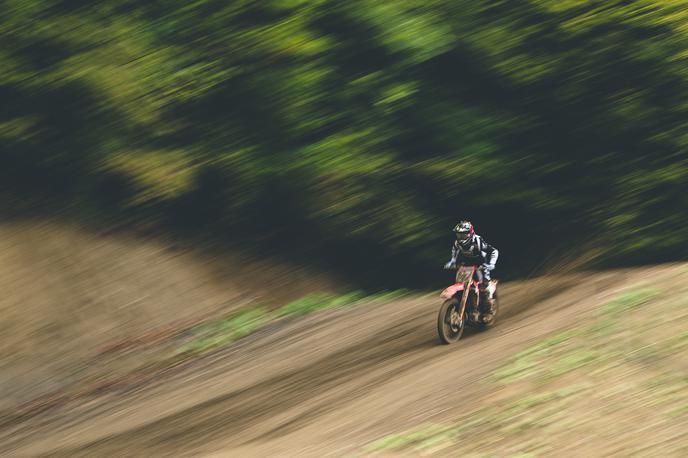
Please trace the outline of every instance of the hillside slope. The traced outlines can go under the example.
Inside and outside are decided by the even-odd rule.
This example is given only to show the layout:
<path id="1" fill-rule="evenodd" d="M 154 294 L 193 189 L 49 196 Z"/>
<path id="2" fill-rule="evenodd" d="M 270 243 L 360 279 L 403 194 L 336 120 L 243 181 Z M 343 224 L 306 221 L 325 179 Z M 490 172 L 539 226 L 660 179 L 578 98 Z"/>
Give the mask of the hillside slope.
<path id="1" fill-rule="evenodd" d="M 461 452 L 511 454 L 523 452 L 547 455 L 586 453 L 598 454 L 640 451 L 647 455 L 678 456 L 687 450 L 688 415 L 684 412 L 686 367 L 679 351 L 684 350 L 688 269 L 683 264 L 585 275 L 554 276 L 502 286 L 503 313 L 500 324 L 489 332 L 469 335 L 456 346 L 439 346 L 434 327 L 439 302 L 434 295 L 322 312 L 298 319 L 276 322 L 222 350 L 172 370 L 162 372 L 153 380 L 79 398 L 27 418 L 5 423 L 0 430 L 0 452 L 13 455 L 88 456 L 144 455 L 149 456 L 337 456 L 353 454 L 446 454 L 446 447 L 462 446 Z M 644 414 L 649 421 L 636 421 Z"/>
<path id="2" fill-rule="evenodd" d="M 333 289 L 332 283 L 323 276 L 296 266 L 255 261 L 241 255 L 209 254 L 159 241 L 144 240 L 118 235 L 95 234 L 76 227 L 42 221 L 0 225 L 0 345 L 0 410 L 11 408 L 38 395 L 43 395 L 70 383 L 79 376 L 84 364 L 91 364 L 94 357 L 107 345 L 142 336 L 151 331 L 179 327 L 234 310 L 247 304 L 280 305 L 285 301 L 300 297 L 315 289 Z M 273 292 L 280 291 L 279 299 Z"/>

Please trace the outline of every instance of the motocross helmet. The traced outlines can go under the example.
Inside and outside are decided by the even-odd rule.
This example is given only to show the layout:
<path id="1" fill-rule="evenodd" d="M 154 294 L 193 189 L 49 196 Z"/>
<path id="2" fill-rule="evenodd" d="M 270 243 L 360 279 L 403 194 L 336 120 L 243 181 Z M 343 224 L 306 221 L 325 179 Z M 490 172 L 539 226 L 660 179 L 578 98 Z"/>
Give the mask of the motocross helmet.
<path id="1" fill-rule="evenodd" d="M 461 221 L 455 226 L 453 230 L 455 234 L 456 238 L 460 245 L 467 247 L 471 242 L 472 238 L 474 234 L 474 229 L 472 224 L 468 221 Z"/>

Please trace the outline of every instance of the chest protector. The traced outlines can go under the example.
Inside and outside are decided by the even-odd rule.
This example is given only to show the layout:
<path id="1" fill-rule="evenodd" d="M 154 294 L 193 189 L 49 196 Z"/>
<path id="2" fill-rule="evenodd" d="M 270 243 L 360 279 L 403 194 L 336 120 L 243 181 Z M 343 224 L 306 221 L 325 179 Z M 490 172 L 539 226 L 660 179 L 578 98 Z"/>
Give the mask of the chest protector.
<path id="1" fill-rule="evenodd" d="M 474 236 L 471 243 L 465 247 L 457 242 L 455 245 L 457 255 L 457 259 L 465 263 L 479 265 L 485 263 L 486 253 L 482 251 L 482 244 L 479 236 Z"/>

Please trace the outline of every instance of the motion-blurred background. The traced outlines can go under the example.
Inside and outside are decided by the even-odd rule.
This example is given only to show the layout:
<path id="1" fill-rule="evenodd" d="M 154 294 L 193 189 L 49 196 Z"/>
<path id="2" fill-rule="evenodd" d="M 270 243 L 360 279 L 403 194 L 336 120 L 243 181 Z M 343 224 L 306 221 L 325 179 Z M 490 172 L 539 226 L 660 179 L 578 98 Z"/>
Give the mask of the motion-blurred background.
<path id="1" fill-rule="evenodd" d="M 0 175 L 3 221 L 49 216 L 101 229 L 170 236 L 206 246 L 239 247 L 259 259 L 281 259 L 313 265 L 369 288 L 434 286 L 442 263 L 448 258 L 452 225 L 465 217 L 502 252 L 499 276 L 525 276 L 558 257 L 591 253 L 608 263 L 651 262 L 685 257 L 688 238 L 685 215 L 688 202 L 688 12 L 685 0 L 524 1 L 409 0 L 404 2 L 297 0 L 94 1 L 63 0 L 3 0 L 0 5 Z"/>
<path id="2" fill-rule="evenodd" d="M 0 0 L 0 456 L 184 456 L 223 449 L 230 456 L 361 455 L 363 450 L 438 446 L 502 456 L 622 455 L 687 456 L 686 265 L 649 265 L 688 259 L 688 1 L 684 0 L 231 0 Z M 453 227 L 459 219 L 472 219 L 477 231 L 501 251 L 495 275 L 504 281 L 498 327 L 448 348 L 436 344 L 438 297 L 417 295 L 447 285 L 452 278 L 440 268 L 449 258 Z"/>

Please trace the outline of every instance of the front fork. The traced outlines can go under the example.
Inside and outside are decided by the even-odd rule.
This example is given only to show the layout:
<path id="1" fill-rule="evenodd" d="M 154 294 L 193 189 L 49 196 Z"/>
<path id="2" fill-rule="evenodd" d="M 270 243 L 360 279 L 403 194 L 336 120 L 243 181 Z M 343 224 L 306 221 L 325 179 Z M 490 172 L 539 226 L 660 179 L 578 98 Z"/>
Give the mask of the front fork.
<path id="1" fill-rule="evenodd" d="M 487 312 L 487 310 L 481 310 L 481 308 L 486 307 L 491 308 L 490 300 L 493 300 L 493 296 L 492 291 L 484 290 L 478 285 L 473 285 L 473 284 L 468 287 L 468 291 L 465 287 L 463 291 L 460 303 L 459 316 L 459 323 L 463 323 L 463 319 L 466 312 L 468 297 L 472 292 L 475 296 L 475 300 L 474 309 L 475 313 L 480 314 Z M 477 319 L 477 314 L 473 319 Z"/>
<path id="2" fill-rule="evenodd" d="M 464 317 L 467 301 L 470 294 L 470 284 L 466 284 L 463 290 L 460 306 L 459 322 L 461 327 L 463 327 L 464 323 Z"/>

